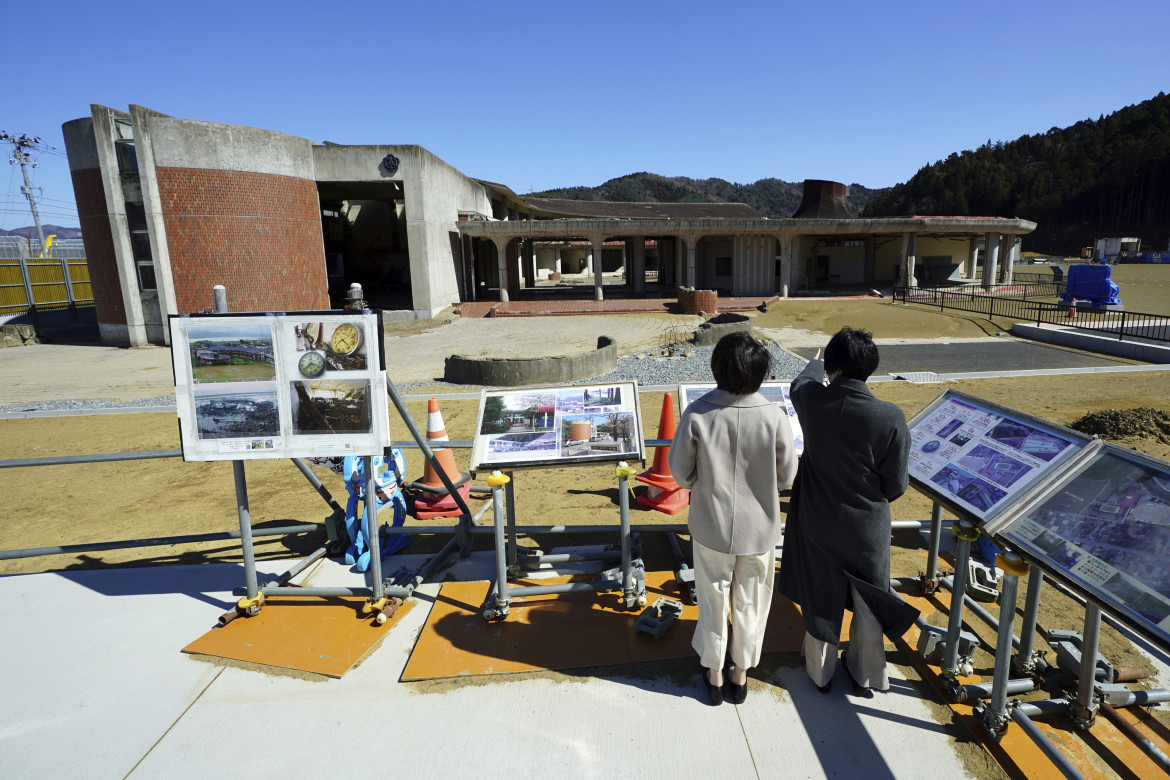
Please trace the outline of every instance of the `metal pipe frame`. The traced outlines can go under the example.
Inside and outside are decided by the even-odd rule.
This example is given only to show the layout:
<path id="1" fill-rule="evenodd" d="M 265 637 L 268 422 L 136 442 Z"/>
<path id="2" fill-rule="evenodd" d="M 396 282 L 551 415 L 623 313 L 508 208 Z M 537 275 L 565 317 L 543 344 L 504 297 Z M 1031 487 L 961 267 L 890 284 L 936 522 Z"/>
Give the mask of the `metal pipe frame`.
<path id="1" fill-rule="evenodd" d="M 1067 779 L 1074 780 L 1084 780 L 1083 776 L 1068 759 L 1040 730 L 1030 719 L 1023 706 L 1013 706 L 1011 710 L 1011 719 L 1019 724 L 1025 733 L 1045 754 Z"/>
<path id="2" fill-rule="evenodd" d="M 1012 565 L 1023 563 L 1015 553 L 1008 553 L 1003 556 L 1005 569 L 1003 589 L 1001 596 L 1001 620 L 998 627 L 992 693 L 989 707 L 985 708 L 983 714 L 983 724 L 992 740 L 998 742 L 1009 723 L 1009 717 L 1006 711 L 1008 683 L 1015 615 L 1015 607 L 1019 576 L 1011 571 Z"/>
<path id="3" fill-rule="evenodd" d="M 241 531 L 232 531 L 193 535 L 70 545 L 0 551 L 0 560 L 36 557 L 50 555 L 156 546 L 213 541 L 223 541 L 241 538 Z M 318 524 L 300 524 L 262 529 L 253 529 L 252 533 L 253 537 L 272 536 L 280 536 L 289 534 L 315 531 L 319 529 Z"/>
<path id="4" fill-rule="evenodd" d="M 967 568 L 970 554 L 971 541 L 970 537 L 976 533 L 974 527 L 967 519 L 960 519 L 959 524 L 958 541 L 958 557 L 954 579 L 948 625 L 947 641 L 941 673 L 948 684 L 953 685 L 958 672 L 958 646 L 962 623 Z"/>
<path id="5" fill-rule="evenodd" d="M 1095 673 L 1101 621 L 1101 609 L 1092 601 L 1087 603 L 1084 625 L 1076 704 L 1073 708 L 1073 722 L 1078 728 L 1087 729 L 1091 727 L 1095 719 L 1097 708 L 1095 692 Z"/>
<path id="6" fill-rule="evenodd" d="M 315 596 L 319 597 L 344 596 L 371 597 L 373 593 L 372 587 L 306 587 L 269 585 L 259 589 L 265 597 L 274 596 Z M 412 592 L 403 587 L 383 587 L 383 597 L 408 598 Z M 237 588 L 232 592 L 236 595 L 246 595 L 246 588 Z"/>
<path id="7" fill-rule="evenodd" d="M 376 602 L 383 598 L 383 585 L 381 566 L 380 540 L 379 536 L 376 489 L 377 485 L 372 456 L 363 456 L 363 462 L 364 474 L 366 481 L 363 503 L 363 512 L 370 551 L 370 574 L 372 586 L 372 600 Z"/>
<path id="8" fill-rule="evenodd" d="M 942 505 L 936 502 L 932 506 L 932 514 L 930 524 L 930 535 L 928 551 L 927 569 L 922 582 L 922 591 L 927 594 L 933 592 L 937 587 L 939 550 L 942 525 Z"/>
<path id="9" fill-rule="evenodd" d="M 258 590 L 254 549 L 247 492 L 244 464 L 243 460 L 233 460 L 232 464 L 241 542 L 245 574 L 246 597 L 250 600 L 257 598 Z"/>
<path id="10" fill-rule="evenodd" d="M 1038 618 L 1041 594 L 1044 581 L 1043 571 L 1038 566 L 1032 566 L 1029 571 L 1027 592 L 1016 661 L 1017 668 L 1026 673 L 1032 673 L 1036 668 L 1038 659 L 1034 649 L 1034 640 Z"/>
<path id="11" fill-rule="evenodd" d="M 620 521 L 621 525 L 620 532 L 622 587 L 625 604 L 627 608 L 632 606 L 635 599 L 631 554 L 631 539 L 629 505 L 629 493 L 628 478 L 623 471 L 626 466 L 626 462 L 618 462 L 618 486 Z"/>
<path id="12" fill-rule="evenodd" d="M 562 593 L 588 591 L 608 591 L 623 590 L 624 586 L 621 581 L 612 579 L 606 579 L 593 582 L 576 582 L 537 586 L 527 586 L 507 587 L 506 590 L 509 596 L 514 595 L 546 595 Z"/>
<path id="13" fill-rule="evenodd" d="M 460 525 L 470 525 L 472 513 L 466 502 L 444 470 L 437 462 L 433 452 L 422 435 L 405 407 L 392 380 L 386 375 L 385 379 L 389 396 L 403 421 L 427 461 L 433 468 L 447 490 L 455 501 L 461 512 Z"/>
<path id="14" fill-rule="evenodd" d="M 510 480 L 505 484 L 504 489 L 507 534 L 506 539 L 507 564 L 511 567 L 516 567 L 518 559 L 518 539 L 516 527 L 516 519 L 514 482 L 516 475 L 512 471 Z"/>
<path id="15" fill-rule="evenodd" d="M 509 601 L 507 579 L 507 563 L 505 533 L 505 519 L 503 489 L 505 484 L 493 484 L 492 496 L 494 516 L 493 528 L 496 564 L 496 580 L 493 587 L 494 593 L 492 600 L 493 610 L 485 611 L 485 617 L 492 619 L 497 616 L 506 617 L 509 609 Z M 502 472 L 497 471 L 492 474 L 493 479 L 503 478 Z"/>
<path id="16" fill-rule="evenodd" d="M 617 551 L 599 551 L 601 552 L 585 553 L 545 554 L 528 556 L 520 559 L 516 565 L 525 568 L 538 568 L 541 564 L 550 563 L 584 562 L 593 561 L 608 561 L 622 558 L 621 553 Z"/>
<path id="17" fill-rule="evenodd" d="M 963 595 L 963 604 L 987 623 L 993 630 L 998 631 L 1000 621 L 990 614 L 980 603 L 964 592 Z M 954 601 L 955 585 L 952 577 L 944 577 L 940 579 L 940 584 L 952 593 L 952 602 Z M 1012 641 L 1014 647 L 1018 645 L 1020 639 L 1013 637 Z"/>

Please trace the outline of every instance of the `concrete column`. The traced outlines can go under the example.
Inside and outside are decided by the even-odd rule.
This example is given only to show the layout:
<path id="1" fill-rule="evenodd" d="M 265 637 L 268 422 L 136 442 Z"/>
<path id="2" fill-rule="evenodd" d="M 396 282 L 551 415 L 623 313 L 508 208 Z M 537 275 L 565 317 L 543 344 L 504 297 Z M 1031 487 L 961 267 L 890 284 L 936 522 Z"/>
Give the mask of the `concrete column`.
<path id="1" fill-rule="evenodd" d="M 535 253 L 533 243 L 529 238 L 522 241 L 520 249 L 522 259 L 523 275 L 523 283 L 526 288 L 531 288 L 535 287 L 536 277 Z"/>
<path id="2" fill-rule="evenodd" d="M 586 263 L 584 273 L 591 274 L 594 272 L 594 251 L 591 247 L 586 253 Z"/>
<path id="3" fill-rule="evenodd" d="M 791 236 L 784 236 L 779 238 L 781 267 L 780 284 L 780 295 L 784 298 L 788 298 L 790 294 L 790 289 L 792 282 L 793 240 Z"/>
<path id="4" fill-rule="evenodd" d="M 902 237 L 902 258 L 897 286 L 910 287 L 918 287 L 918 281 L 915 275 L 916 253 L 916 236 L 912 233 L 904 233 Z"/>
<path id="5" fill-rule="evenodd" d="M 996 233 L 988 233 L 985 242 L 985 252 L 983 260 L 983 269 L 982 288 L 989 289 L 995 284 L 996 270 L 997 266 L 1000 236 Z"/>
<path id="6" fill-rule="evenodd" d="M 683 286 L 695 288 L 696 284 L 696 249 L 699 237 L 695 236 L 682 236 L 686 246 L 686 259 L 685 274 L 683 282 Z"/>
<path id="7" fill-rule="evenodd" d="M 683 286 L 683 243 L 678 236 L 673 240 L 674 250 L 674 284 L 677 288 Z"/>
<path id="8" fill-rule="evenodd" d="M 554 273 L 562 273 L 562 249 L 556 248 L 554 251 Z"/>
<path id="9" fill-rule="evenodd" d="M 644 236 L 636 236 L 633 240 L 633 253 L 631 266 L 631 270 L 633 285 L 633 292 L 636 294 L 641 294 L 645 292 L 645 276 L 646 240 Z"/>
<path id="10" fill-rule="evenodd" d="M 1002 277 L 1002 284 L 1012 284 L 1014 269 L 1014 264 L 1019 260 L 1019 245 L 1017 242 L 1017 237 L 1012 235 L 1004 235 L 1001 241 Z"/>
<path id="11" fill-rule="evenodd" d="M 964 279 L 974 279 L 978 256 L 978 240 L 976 236 L 971 236 L 968 257 L 967 261 L 961 275 Z"/>
<path id="12" fill-rule="evenodd" d="M 507 289 L 508 284 L 507 271 L 507 246 L 512 237 L 508 236 L 491 238 L 496 249 L 499 290 L 499 299 L 502 303 L 510 301 Z"/>
<path id="13" fill-rule="evenodd" d="M 591 262 L 594 276 L 595 300 L 600 301 L 604 300 L 603 291 L 602 252 L 604 241 L 604 236 L 589 236 L 592 247 L 592 258 Z"/>

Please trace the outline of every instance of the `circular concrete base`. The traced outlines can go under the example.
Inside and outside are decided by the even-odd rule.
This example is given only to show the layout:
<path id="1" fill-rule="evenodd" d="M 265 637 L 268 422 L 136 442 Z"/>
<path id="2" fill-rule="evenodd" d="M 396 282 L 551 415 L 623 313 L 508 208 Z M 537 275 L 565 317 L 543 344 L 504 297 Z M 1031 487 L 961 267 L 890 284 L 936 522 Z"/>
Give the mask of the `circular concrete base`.
<path id="1" fill-rule="evenodd" d="M 444 381 L 460 384 L 470 384 L 497 387 L 512 387 L 557 384 L 600 376 L 615 371 L 617 367 L 617 354 L 616 341 L 609 337 L 601 336 L 596 351 L 574 355 L 534 358 L 498 358 L 452 355 L 445 360 Z"/>

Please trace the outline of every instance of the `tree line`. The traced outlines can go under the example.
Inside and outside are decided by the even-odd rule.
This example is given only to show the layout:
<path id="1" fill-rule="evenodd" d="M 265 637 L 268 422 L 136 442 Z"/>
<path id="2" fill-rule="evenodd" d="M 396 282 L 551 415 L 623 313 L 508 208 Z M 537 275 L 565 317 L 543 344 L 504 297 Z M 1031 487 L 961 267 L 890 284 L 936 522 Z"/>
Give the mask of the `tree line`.
<path id="1" fill-rule="evenodd" d="M 868 202 L 861 216 L 992 216 L 1026 219 L 1037 223 L 1037 230 L 1023 238 L 1023 249 L 1073 255 L 1099 237 L 1136 236 L 1153 250 L 1165 250 L 1170 233 L 1170 96 L 1160 92 L 1156 97 L 1105 116 L 1007 142 L 988 142 L 976 150 L 950 154 L 946 159 L 921 168 L 908 182 L 896 186 Z"/>

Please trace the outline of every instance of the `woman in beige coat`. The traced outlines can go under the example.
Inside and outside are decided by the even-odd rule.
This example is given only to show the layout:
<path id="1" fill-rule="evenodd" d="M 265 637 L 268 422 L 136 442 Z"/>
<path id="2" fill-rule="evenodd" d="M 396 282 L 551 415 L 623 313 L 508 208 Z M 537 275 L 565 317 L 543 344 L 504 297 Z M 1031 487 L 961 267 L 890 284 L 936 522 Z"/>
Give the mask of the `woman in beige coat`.
<path id="1" fill-rule="evenodd" d="M 772 359 L 766 347 L 743 331 L 723 336 L 712 353 L 712 370 L 718 387 L 689 405 L 683 412 L 668 456 L 670 469 L 678 484 L 692 491 L 688 523 L 692 541 L 699 618 L 692 644 L 700 657 L 706 689 L 714 705 L 722 704 L 725 686 L 733 704 L 745 700 L 747 671 L 759 663 L 774 581 L 775 548 L 782 535 L 778 491 L 790 485 L 796 471 L 796 457 L 787 413 L 757 392 L 770 369 Z M 724 678 L 724 660 L 730 648 L 731 663 Z M 729 612 L 733 626 L 728 640 Z"/>

